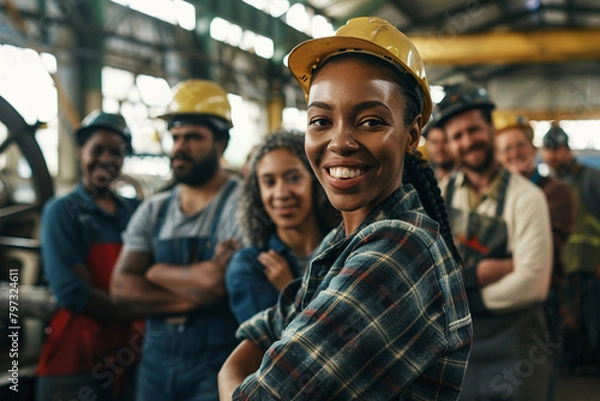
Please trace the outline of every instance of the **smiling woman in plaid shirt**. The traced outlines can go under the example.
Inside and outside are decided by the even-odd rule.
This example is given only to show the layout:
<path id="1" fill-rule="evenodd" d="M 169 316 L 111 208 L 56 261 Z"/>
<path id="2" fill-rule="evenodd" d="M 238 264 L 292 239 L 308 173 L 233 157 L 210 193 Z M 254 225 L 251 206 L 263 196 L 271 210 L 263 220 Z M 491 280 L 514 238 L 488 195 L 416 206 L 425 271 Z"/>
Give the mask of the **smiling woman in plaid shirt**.
<path id="1" fill-rule="evenodd" d="M 456 250 L 453 244 L 444 206 L 432 171 L 416 151 L 422 127 L 431 114 L 432 103 L 420 56 L 410 40 L 387 22 L 378 18 L 363 17 L 351 20 L 332 37 L 311 40 L 298 45 L 289 56 L 289 68 L 307 94 L 308 124 L 305 147 L 311 165 L 331 202 L 342 213 L 343 223 L 325 238 L 304 277 L 289 284 L 274 307 L 256 315 L 240 327 L 237 334 L 242 341 L 219 372 L 220 400 L 456 400 L 459 396 L 470 349 L 472 328 Z"/>

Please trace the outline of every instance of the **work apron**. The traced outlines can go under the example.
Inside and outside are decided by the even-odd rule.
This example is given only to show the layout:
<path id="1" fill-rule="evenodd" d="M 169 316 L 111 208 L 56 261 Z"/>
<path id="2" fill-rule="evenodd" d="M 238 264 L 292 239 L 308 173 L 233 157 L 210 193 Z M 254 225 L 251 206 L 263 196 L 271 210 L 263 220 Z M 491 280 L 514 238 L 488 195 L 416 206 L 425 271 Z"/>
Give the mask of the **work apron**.
<path id="1" fill-rule="evenodd" d="M 44 400 L 57 399 L 71 400 L 83 385 L 88 385 L 92 390 L 92 395 L 99 400 L 118 399 L 127 381 L 133 381 L 135 365 L 140 357 L 140 340 L 144 334 L 143 322 L 119 322 L 99 321 L 82 313 L 76 313 L 59 307 L 51 320 L 47 329 L 48 334 L 39 359 L 36 373 L 40 378 L 38 387 L 54 394 L 41 394 L 37 397 Z M 85 267 L 89 274 L 92 287 L 108 293 L 110 277 L 121 248 L 122 243 L 101 243 L 91 242 Z"/>
<path id="2" fill-rule="evenodd" d="M 545 336 L 547 332 L 545 319 L 541 305 L 532 306 L 516 312 L 501 314 L 494 314 L 485 309 L 479 288 L 466 288 L 473 320 L 473 342 L 460 398 L 461 401 L 545 401 L 551 369 L 550 361 L 552 352 L 546 345 Z M 495 215 L 489 216 L 480 214 L 475 211 L 465 211 L 451 207 L 454 192 L 455 178 L 449 181 L 446 199 L 451 227 L 458 250 L 463 260 L 465 270 L 475 268 L 480 260 L 491 258 L 509 258 L 507 225 L 502 216 L 510 174 L 504 170 Z"/>
<path id="3" fill-rule="evenodd" d="M 165 318 L 159 317 L 148 318 L 146 322 L 146 340 L 144 344 L 136 397 L 140 400 L 166 401 L 171 400 L 218 401 L 217 374 L 223 363 L 236 346 L 235 332 L 238 325 L 225 299 L 222 304 L 217 305 L 183 316 Z M 176 265 L 188 265 L 195 262 L 210 260 L 213 256 L 219 238 L 217 237 L 218 225 L 224 203 L 235 187 L 235 182 L 230 182 L 224 191 L 211 224 L 209 236 L 202 236 L 165 239 L 158 239 L 169 205 L 173 201 L 174 195 L 165 203 L 159 212 L 155 233 L 156 241 L 154 256 L 155 263 L 164 263 Z"/>

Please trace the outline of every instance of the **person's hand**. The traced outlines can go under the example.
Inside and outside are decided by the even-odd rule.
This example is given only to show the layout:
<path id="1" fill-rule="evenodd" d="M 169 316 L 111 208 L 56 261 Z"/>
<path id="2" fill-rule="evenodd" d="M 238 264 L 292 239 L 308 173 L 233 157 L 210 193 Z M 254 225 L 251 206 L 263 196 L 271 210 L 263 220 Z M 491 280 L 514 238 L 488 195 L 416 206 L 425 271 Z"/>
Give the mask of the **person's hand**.
<path id="1" fill-rule="evenodd" d="M 270 283 L 274 286 L 281 292 L 286 286 L 294 278 L 290 268 L 287 262 L 283 257 L 273 250 L 268 250 L 270 251 L 260 253 L 257 259 L 264 267 L 265 274 Z"/>
<path id="2" fill-rule="evenodd" d="M 233 238 L 231 239 L 224 240 L 217 244 L 212 260 L 218 263 L 224 270 L 228 264 L 232 255 L 240 248 L 240 244 L 238 239 Z"/>
<path id="3" fill-rule="evenodd" d="M 484 259 L 479 262 L 477 268 L 477 280 L 479 287 L 483 288 L 498 281 L 513 271 L 513 264 L 512 259 L 508 258 L 506 259 Z"/>

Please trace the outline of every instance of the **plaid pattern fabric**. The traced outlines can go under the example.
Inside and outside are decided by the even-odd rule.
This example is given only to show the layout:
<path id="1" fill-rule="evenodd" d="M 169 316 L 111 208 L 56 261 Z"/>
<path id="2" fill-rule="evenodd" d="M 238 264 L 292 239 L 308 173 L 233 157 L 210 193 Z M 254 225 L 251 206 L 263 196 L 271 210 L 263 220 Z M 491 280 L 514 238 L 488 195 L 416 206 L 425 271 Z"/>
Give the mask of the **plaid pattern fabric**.
<path id="1" fill-rule="evenodd" d="M 234 394 L 233 400 L 390 400 L 394 399 L 427 400 L 455 400 L 459 395 L 472 340 L 471 319 L 460 272 L 439 232 L 438 224 L 427 216 L 412 185 L 406 185 L 398 190 L 371 212 L 354 234 L 346 237 L 342 226 L 332 231 L 324 240 L 318 253 L 302 280 L 296 280 L 288 286 L 274 307 L 258 314 L 240 327 L 237 334 L 239 338 L 251 340 L 266 351 L 259 370 L 247 378 Z"/>

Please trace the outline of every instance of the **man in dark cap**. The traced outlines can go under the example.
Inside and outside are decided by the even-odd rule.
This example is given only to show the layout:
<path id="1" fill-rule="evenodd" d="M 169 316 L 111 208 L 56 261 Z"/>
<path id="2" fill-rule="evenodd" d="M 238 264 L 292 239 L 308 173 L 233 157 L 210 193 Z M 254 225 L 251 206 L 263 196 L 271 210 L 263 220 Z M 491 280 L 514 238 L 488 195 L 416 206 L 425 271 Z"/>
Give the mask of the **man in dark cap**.
<path id="1" fill-rule="evenodd" d="M 569 138 L 565 131 L 557 124 L 554 123 L 543 138 L 543 157 L 545 161 L 550 167 L 554 169 L 558 176 L 565 175 L 569 169 L 573 162 L 573 156 L 569 144 Z"/>
<path id="2" fill-rule="evenodd" d="M 577 208 L 574 233 L 568 239 L 563 252 L 563 263 L 567 280 L 567 307 L 565 311 L 566 330 L 565 335 L 565 362 L 571 367 L 583 373 L 590 371 L 595 375 L 600 375 L 600 199 L 600 170 L 582 164 L 578 162 L 569 146 L 568 134 L 555 122 L 544 137 L 542 156 L 545 162 L 552 168 L 556 175 L 569 183 L 573 187 Z"/>

